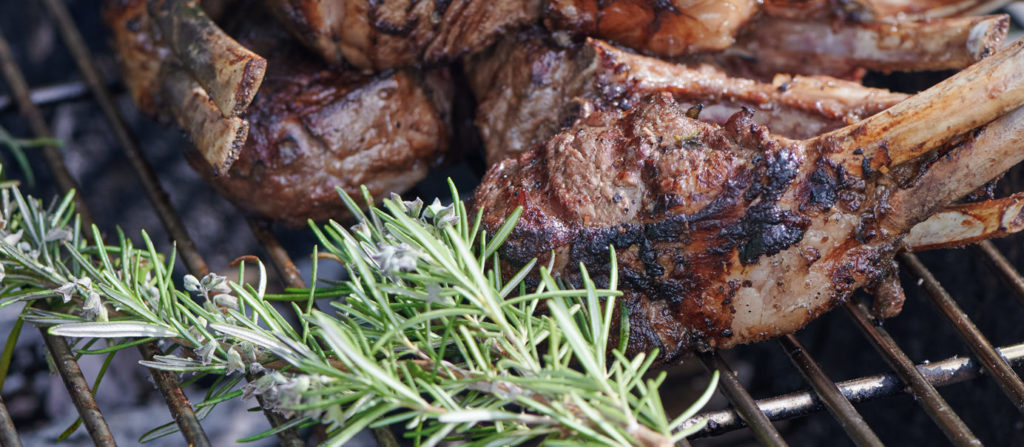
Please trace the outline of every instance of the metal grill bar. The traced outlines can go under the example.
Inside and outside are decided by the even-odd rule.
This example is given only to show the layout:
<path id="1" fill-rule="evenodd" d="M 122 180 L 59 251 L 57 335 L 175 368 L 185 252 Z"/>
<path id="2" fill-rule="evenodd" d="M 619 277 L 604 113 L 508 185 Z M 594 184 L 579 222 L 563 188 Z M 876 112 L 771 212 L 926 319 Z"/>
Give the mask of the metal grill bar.
<path id="1" fill-rule="evenodd" d="M 994 244 L 990 241 L 983 241 L 973 246 L 977 251 L 981 253 L 990 266 L 996 271 L 999 276 L 1014 292 L 1014 297 L 1024 306 L 1024 279 L 1011 264 L 998 250 Z"/>
<path id="2" fill-rule="evenodd" d="M 998 354 L 995 349 L 919 259 L 915 255 L 908 253 L 902 253 L 899 257 L 902 264 L 916 277 L 922 280 L 921 285 L 929 295 L 932 301 L 954 326 L 958 333 L 987 371 L 994 379 L 1018 410 L 1024 413 L 1024 384 L 1005 359 Z"/>
<path id="3" fill-rule="evenodd" d="M 83 423 L 97 445 L 111 446 L 115 444 L 108 427 L 82 374 L 66 342 L 63 338 L 50 335 L 46 328 L 39 328 L 61 376 L 82 419 Z M 21 71 L 15 61 L 8 42 L 0 29 L 0 70 L 19 106 L 21 112 L 36 135 L 40 137 L 48 137 L 52 136 L 41 113 L 29 98 L 27 84 Z M 64 164 L 62 156 L 55 147 L 43 147 L 43 153 L 60 189 L 65 192 L 76 189 L 77 185 Z M 77 205 L 83 207 L 80 215 L 84 224 L 92 221 L 81 195 L 76 195 L 75 200 Z"/>
<path id="4" fill-rule="evenodd" d="M 909 392 L 896 373 L 886 373 L 841 382 L 836 384 L 842 395 L 852 403 L 859 403 L 880 398 Z M 984 370 L 978 362 L 968 357 L 955 357 L 946 360 L 924 364 L 918 364 L 916 368 L 932 386 L 946 386 L 976 378 L 983 374 Z M 773 421 L 809 415 L 824 408 L 821 400 L 810 390 L 781 395 L 756 401 L 757 406 Z M 745 423 L 733 409 L 705 412 L 697 416 L 693 420 L 707 418 L 709 424 L 703 429 L 693 437 L 711 436 L 744 427 Z M 1017 367 L 1024 364 L 1024 343 L 998 348 L 999 353 Z"/>
<path id="5" fill-rule="evenodd" d="M 926 412 L 954 444 L 960 446 L 981 446 L 980 442 L 962 420 L 916 368 L 909 358 L 896 344 L 887 331 L 876 325 L 863 303 L 856 303 L 849 301 L 844 307 L 862 332 L 891 367 L 910 388 Z"/>
<path id="6" fill-rule="evenodd" d="M 10 46 L 0 28 L 0 70 L 13 96 L 18 104 L 20 113 L 26 120 L 34 134 L 38 137 L 52 138 L 52 134 L 49 129 L 41 112 L 31 100 L 27 83 L 22 72 L 16 62 Z M 50 146 L 42 147 L 42 153 L 52 173 L 60 191 L 65 192 L 77 190 L 78 184 L 72 177 L 63 161 L 63 157 L 58 149 Z M 84 225 L 89 226 L 94 222 L 82 195 L 78 193 L 75 197 L 76 205 Z"/>
<path id="7" fill-rule="evenodd" d="M 69 347 L 63 338 L 49 335 L 46 328 L 39 328 L 43 333 L 45 342 L 51 353 L 56 367 L 61 376 L 82 421 L 94 442 L 98 446 L 117 446 L 113 436 L 97 405 L 92 392 L 81 371 Z"/>
<path id="8" fill-rule="evenodd" d="M 88 94 L 88 88 L 82 81 L 73 81 L 44 87 L 35 88 L 29 91 L 30 100 L 37 105 L 45 105 L 64 102 L 84 97 Z M 0 95 L 0 113 L 15 105 L 12 97 L 5 95 Z M 114 83 L 108 83 L 109 86 Z"/>
<path id="9" fill-rule="evenodd" d="M 831 380 L 811 357 L 794 335 L 787 335 L 779 339 L 780 344 L 792 362 L 800 371 L 803 376 L 811 385 L 820 400 L 840 424 L 853 441 L 859 446 L 883 446 L 882 442 L 866 423 L 847 398 L 841 392 L 836 383 Z"/>
<path id="10" fill-rule="evenodd" d="M 22 444 L 19 437 L 18 437 L 16 429 L 4 403 L 2 397 L 0 397 L 0 446 L 11 447 L 22 447 Z"/>
<path id="11" fill-rule="evenodd" d="M 252 232 L 269 256 L 272 265 L 286 286 L 294 288 L 304 288 L 306 285 L 299 270 L 294 264 L 286 250 L 281 245 L 270 229 L 267 221 L 249 217 L 247 217 L 247 222 Z"/>
<path id="12" fill-rule="evenodd" d="M 181 387 L 175 375 L 169 372 L 155 369 L 149 369 L 157 387 L 163 396 L 176 423 L 191 447 L 210 446 L 210 442 Z M 145 359 L 152 360 L 154 356 L 163 354 L 155 342 L 141 344 L 139 349 Z"/>
<path id="13" fill-rule="evenodd" d="M 734 371 L 730 368 L 717 352 L 699 353 L 698 356 L 709 371 L 719 370 L 720 374 L 719 386 L 721 390 L 731 402 L 740 416 L 754 432 L 755 436 L 762 445 L 776 447 L 783 447 L 788 445 L 781 436 L 764 413 L 758 407 L 754 400 L 739 382 Z"/>

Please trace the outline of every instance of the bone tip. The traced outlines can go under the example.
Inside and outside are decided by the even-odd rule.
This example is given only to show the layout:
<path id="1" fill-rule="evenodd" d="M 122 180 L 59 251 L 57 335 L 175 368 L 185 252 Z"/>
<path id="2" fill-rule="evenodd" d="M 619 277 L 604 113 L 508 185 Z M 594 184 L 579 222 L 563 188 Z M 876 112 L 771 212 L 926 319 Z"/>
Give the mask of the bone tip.
<path id="1" fill-rule="evenodd" d="M 231 116 L 238 116 L 245 112 L 245 111 L 254 99 L 264 79 L 266 71 L 267 63 L 263 57 L 257 55 L 246 63 L 241 80 L 236 88 L 234 97 L 235 101 L 234 107 L 231 111 Z"/>
<path id="2" fill-rule="evenodd" d="M 205 156 L 210 167 L 214 177 L 219 177 L 226 174 L 238 158 L 243 147 L 247 139 L 250 127 L 248 120 L 240 119 L 235 130 L 235 135 L 227 143 L 223 149 L 214 148 L 205 152 Z"/>
<path id="3" fill-rule="evenodd" d="M 1009 16 L 1004 14 L 1002 15 L 996 15 L 981 21 L 972 27 L 969 33 L 967 41 L 967 51 L 975 60 L 979 60 L 992 54 L 999 49 L 1007 34 L 1009 26 Z"/>

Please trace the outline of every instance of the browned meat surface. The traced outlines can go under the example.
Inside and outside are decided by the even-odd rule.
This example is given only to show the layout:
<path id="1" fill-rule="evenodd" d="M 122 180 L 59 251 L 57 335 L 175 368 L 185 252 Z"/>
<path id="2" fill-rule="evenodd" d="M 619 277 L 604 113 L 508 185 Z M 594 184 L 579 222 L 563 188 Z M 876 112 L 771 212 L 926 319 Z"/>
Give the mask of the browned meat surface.
<path id="1" fill-rule="evenodd" d="M 515 156 L 536 144 L 541 144 L 574 119 L 595 110 L 630 109 L 640 98 L 655 92 L 667 92 L 685 108 L 701 105 L 700 120 L 722 124 L 744 106 L 754 110 L 753 122 L 767 126 L 774 134 L 794 138 L 808 138 L 843 126 L 883 110 L 904 99 L 906 95 L 864 87 L 855 83 L 826 77 L 778 76 L 770 83 L 730 77 L 710 65 L 689 67 L 626 52 L 604 42 L 593 40 L 564 49 L 551 44 L 537 33 L 510 37 L 491 50 L 473 57 L 465 67 L 478 101 L 476 121 L 484 141 L 489 165 Z"/>
<path id="2" fill-rule="evenodd" d="M 610 245 L 616 248 L 630 325 L 629 346 L 636 351 L 660 348 L 666 358 L 690 349 L 723 348 L 793 332 L 864 286 L 878 287 L 894 273 L 892 259 L 910 228 L 1023 160 L 1019 137 L 1024 134 L 1024 110 L 1007 113 L 1024 103 L 1024 79 L 1018 68 L 1024 61 L 1024 41 L 869 119 L 809 140 L 796 141 L 771 135 L 740 112 L 724 126 L 694 120 L 668 95 L 653 95 L 630 111 L 597 112 L 582 119 L 543 146 L 491 167 L 473 200 L 485 212 L 484 225 L 492 231 L 516 206 L 524 212 L 502 253 L 507 263 L 518 266 L 536 256 L 569 281 L 579 281 L 577 267 L 581 262 L 598 281 L 607 281 Z"/>
<path id="3" fill-rule="evenodd" d="M 446 70 L 432 71 L 425 75 L 413 70 L 401 70 L 371 77 L 348 70 L 328 69 L 300 48 L 282 44 L 280 39 L 268 38 L 259 43 L 248 35 L 239 39 L 267 57 L 270 65 L 263 87 L 243 117 L 251 123 L 250 134 L 237 160 L 226 175 L 216 176 L 193 156 L 193 166 L 224 195 L 243 208 L 294 226 L 304 226 L 307 219 L 321 220 L 347 215 L 335 189 L 341 187 L 351 194 L 357 194 L 363 184 L 378 198 L 389 192 L 403 192 L 425 177 L 429 168 L 439 162 L 447 145 L 451 94 L 451 83 Z M 265 36 L 262 32 L 251 37 Z"/>
<path id="4" fill-rule="evenodd" d="M 346 211 L 334 188 L 340 187 L 354 194 L 364 183 L 376 197 L 406 190 L 425 177 L 428 168 L 439 162 L 448 144 L 452 81 L 445 69 L 423 73 L 413 70 L 399 70 L 373 76 L 361 74 L 357 69 L 329 66 L 289 38 L 288 33 L 253 13 L 238 18 L 233 35 L 244 45 L 267 59 L 267 72 L 253 102 L 236 116 L 225 117 L 179 59 L 161 43 L 151 16 L 145 13 L 145 1 L 122 1 L 107 14 L 123 64 L 129 89 L 146 112 L 160 112 L 171 115 L 191 137 L 197 150 L 189 153 L 193 166 L 225 196 L 246 210 L 296 226 L 304 225 L 307 220 L 346 216 Z M 225 145 L 234 154 L 227 165 L 211 164 L 210 155 Z"/>
<path id="5" fill-rule="evenodd" d="M 496 40 L 498 36 L 521 25 L 534 22 L 539 19 L 541 0 L 416 0 L 383 2 L 367 0 L 268 0 L 276 15 L 294 34 L 328 61 L 336 64 L 346 61 L 358 67 L 371 70 L 445 62 L 465 54 L 481 50 Z"/>
<path id="6" fill-rule="evenodd" d="M 551 29 L 564 30 L 579 36 L 591 36 L 609 40 L 633 48 L 661 56 L 672 57 L 697 52 L 722 50 L 732 45 L 737 31 L 751 19 L 758 10 L 760 2 L 753 0 L 710 1 L 674 0 L 547 0 L 545 22 Z"/>

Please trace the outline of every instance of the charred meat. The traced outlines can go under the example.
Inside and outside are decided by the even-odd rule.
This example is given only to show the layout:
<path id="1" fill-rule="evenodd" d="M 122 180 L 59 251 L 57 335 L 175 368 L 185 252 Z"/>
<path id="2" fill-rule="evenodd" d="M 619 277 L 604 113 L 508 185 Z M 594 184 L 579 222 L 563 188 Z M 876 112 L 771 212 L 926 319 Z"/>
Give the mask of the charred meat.
<path id="1" fill-rule="evenodd" d="M 665 359 L 692 349 L 723 348 L 793 332 L 863 287 L 877 287 L 893 277 L 893 259 L 911 228 L 1024 159 L 1019 143 L 1024 127 L 1024 110 L 1011 111 L 1024 103 L 1024 80 L 1018 68 L 1024 60 L 1024 42 L 1019 42 L 942 83 L 872 117 L 812 139 L 797 141 L 771 135 L 742 111 L 722 126 L 695 120 L 667 94 L 653 95 L 631 110 L 593 113 L 553 137 L 544 146 L 492 167 L 473 199 L 486 213 L 483 224 L 493 230 L 515 207 L 523 207 L 522 216 L 502 254 L 509 265 L 520 265 L 535 257 L 552 264 L 567 281 L 577 281 L 581 263 L 595 277 L 609 273 L 609 245 L 616 248 L 630 325 L 629 345 L 634 352 L 660 348 Z M 999 86 L 999 95 L 991 95 L 994 84 Z"/>

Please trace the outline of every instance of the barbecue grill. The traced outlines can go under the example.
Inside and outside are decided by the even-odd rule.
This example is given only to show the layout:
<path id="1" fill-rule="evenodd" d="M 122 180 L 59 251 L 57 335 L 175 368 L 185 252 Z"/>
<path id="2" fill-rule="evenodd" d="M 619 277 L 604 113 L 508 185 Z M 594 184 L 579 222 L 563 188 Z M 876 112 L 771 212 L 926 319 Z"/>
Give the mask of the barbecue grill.
<path id="1" fill-rule="evenodd" d="M 986 293 L 1000 295 L 996 306 L 1015 307 L 1003 314 L 1003 325 L 1011 328 L 1008 344 L 996 347 L 956 302 L 973 296 L 952 296 L 918 256 L 906 253 L 899 256 L 908 295 L 907 312 L 930 313 L 919 308 L 919 302 L 929 301 L 938 314 L 914 334 L 899 326 L 903 320 L 897 317 L 888 329 L 874 319 L 862 300 L 853 300 L 801 333 L 754 346 L 697 355 L 707 371 L 723 371 L 719 387 L 729 404 L 725 409 L 706 411 L 695 418 L 708 418 L 707 426 L 683 444 L 714 444 L 716 439 L 749 442 L 750 436 L 726 434 L 747 427 L 757 443 L 773 446 L 786 445 L 789 433 L 799 422 L 777 423 L 814 414 L 829 414 L 855 445 L 879 445 L 890 436 L 875 434 L 873 421 L 883 416 L 889 402 L 909 402 L 905 395 L 912 396 L 916 411 L 932 421 L 920 430 L 941 432 L 952 445 L 981 445 L 965 416 L 991 415 L 993 427 L 1004 427 L 1004 432 L 988 430 L 982 438 L 1000 444 L 1023 439 L 1020 421 L 1024 414 L 1024 383 L 1014 369 L 1024 364 L 1024 331 L 1017 306 L 1024 305 L 1024 279 L 995 243 L 983 242 L 968 250 L 925 257 L 937 263 L 947 263 L 958 257 L 972 263 L 982 259 L 991 273 L 974 281 L 986 286 Z M 0 29 L 0 63 L 7 96 L 0 96 L 0 114 L 18 113 L 36 136 L 52 136 L 40 107 L 87 96 L 99 106 L 112 132 L 166 230 L 175 243 L 186 270 L 200 277 L 210 270 L 190 235 L 203 229 L 186 225 L 161 185 L 155 171 L 144 155 L 138 139 L 120 112 L 112 87 L 100 74 L 80 32 L 62 0 L 41 1 L 74 61 L 82 80 L 47 88 L 27 84 L 8 40 L 15 37 Z M 115 440 L 65 339 L 43 333 L 46 346 L 94 444 L 104 446 L 134 442 L 133 438 Z M 211 445 L 174 374 L 154 370 L 150 372 L 187 444 L 196 446 Z M 269 224 L 250 217 L 246 222 L 285 287 L 304 287 L 303 276 Z M 782 387 L 796 391 L 755 400 L 743 382 L 750 377 L 736 376 L 729 364 L 751 359 L 785 357 L 796 367 L 765 379 L 771 386 L 753 383 L 749 386 L 772 390 Z M 845 356 L 864 359 L 872 348 L 888 368 L 867 364 L 859 369 L 872 368 L 878 373 L 840 380 L 835 370 L 830 373 L 815 358 Z M 996 386 L 1003 397 L 990 393 L 984 406 L 956 409 L 936 389 L 963 382 L 976 389 Z M 830 325 L 846 330 L 852 324 L 864 336 L 861 340 L 838 347 L 815 341 L 809 349 L 799 340 Z M 47 147 L 41 151 L 59 191 L 77 188 L 59 150 Z M 900 343 L 922 346 L 947 328 L 952 328 L 962 341 L 960 345 L 938 343 L 928 346 L 932 363 L 906 353 Z M 18 431 L 0 399 L 0 446 L 20 446 Z M 279 433 L 280 443 L 290 446 L 304 445 L 307 440 L 290 428 Z M 158 345 L 152 343 L 139 346 L 146 359 L 160 353 Z M 90 194 L 88 190 L 77 196 L 80 213 L 89 221 L 89 210 L 82 199 Z M 280 415 L 268 411 L 265 415 L 274 427 L 287 423 Z M 881 400 L 865 418 L 864 408 L 853 405 Z M 1003 244 L 1020 244 L 1020 236 Z M 824 430 L 829 438 L 838 430 Z M 943 271 L 959 267 L 946 264 Z M 4 5 L 9 14 L 15 7 Z M 995 287 L 996 278 L 1005 285 Z"/>

